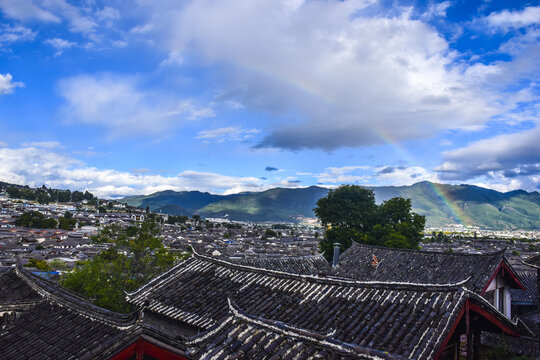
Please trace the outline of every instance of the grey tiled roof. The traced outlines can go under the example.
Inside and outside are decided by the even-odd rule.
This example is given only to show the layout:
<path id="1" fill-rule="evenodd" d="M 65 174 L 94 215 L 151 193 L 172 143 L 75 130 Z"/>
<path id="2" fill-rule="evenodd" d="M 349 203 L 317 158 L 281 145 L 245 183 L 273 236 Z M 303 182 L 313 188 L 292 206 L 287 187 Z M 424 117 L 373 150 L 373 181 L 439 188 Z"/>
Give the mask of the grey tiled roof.
<path id="1" fill-rule="evenodd" d="M 518 273 L 519 276 L 522 282 L 525 287 L 525 290 L 519 289 L 511 289 L 511 293 L 512 303 L 517 302 L 517 303 L 528 304 L 533 305 L 537 303 L 537 271 L 524 271 Z"/>
<path id="2" fill-rule="evenodd" d="M 472 294 L 457 285 L 428 286 L 408 283 L 375 283 L 302 275 L 296 275 L 270 270 L 244 266 L 196 254 L 190 258 L 129 295 L 127 300 L 138 306 L 146 304 L 150 310 L 206 330 L 226 320 L 229 312 L 227 297 L 232 297 L 241 309 L 255 317 L 259 317 L 285 323 L 291 326 L 321 333 L 335 332 L 333 338 L 338 341 L 402 356 L 423 359 L 432 358 L 439 348 L 465 301 Z"/>
<path id="3" fill-rule="evenodd" d="M 28 302 L 40 300 L 41 298 L 38 293 L 34 290 L 24 281 L 17 275 L 15 269 L 13 268 L 10 270 L 0 274 L 0 310 L 2 306 L 15 304 L 23 302 Z"/>
<path id="4" fill-rule="evenodd" d="M 53 302 L 44 301 L 21 314 L 10 327 L 0 333 L 0 349 L 2 353 L 2 359 L 93 359 L 107 358 L 101 354 L 110 347 L 123 340 L 126 334 L 121 328 L 104 322 L 89 318 L 82 312 L 69 307 L 61 306 Z"/>
<path id="5" fill-rule="evenodd" d="M 315 358 L 328 359 L 400 359 L 404 358 L 380 351 L 341 342 L 333 338 L 331 334 L 323 334 L 292 327 L 280 322 L 254 317 L 239 309 L 229 300 L 231 314 L 227 319 L 191 340 L 186 342 L 188 347 L 187 355 L 201 360 L 240 359 L 311 359 Z"/>
<path id="6" fill-rule="evenodd" d="M 12 310 L 0 328 L 0 351 L 2 359 L 107 359 L 115 347 L 123 345 L 138 331 L 134 314 L 127 315 L 119 314 L 97 307 L 78 295 L 36 276 L 21 268 L 17 268 L 3 275 L 2 289 L 1 293 L 4 293 L 5 286 L 17 289 L 21 297 L 10 297 L 11 304 L 4 303 L 0 308 L 6 311 Z M 21 309 L 20 304 L 27 305 Z"/>
<path id="7" fill-rule="evenodd" d="M 466 286 L 479 294 L 487 284 L 500 263 L 504 261 L 504 251 L 500 251 L 481 255 L 475 254 L 433 252 L 390 248 L 363 245 L 353 242 L 353 245 L 342 254 L 338 267 L 332 273 L 337 276 L 366 281 L 395 281 L 430 284 L 442 284 L 455 283 L 470 278 Z M 379 267 L 371 267 L 372 255 L 376 256 L 379 262 Z"/>

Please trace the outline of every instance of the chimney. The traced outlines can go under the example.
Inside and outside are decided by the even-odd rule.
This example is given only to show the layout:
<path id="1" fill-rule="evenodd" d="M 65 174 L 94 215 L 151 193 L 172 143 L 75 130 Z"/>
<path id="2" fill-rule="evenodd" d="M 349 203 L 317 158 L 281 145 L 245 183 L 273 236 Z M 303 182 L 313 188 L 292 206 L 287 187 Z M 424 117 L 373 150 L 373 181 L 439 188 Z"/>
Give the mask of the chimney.
<path id="1" fill-rule="evenodd" d="M 340 254 L 340 243 L 334 243 L 333 259 L 332 266 L 334 267 L 338 266 L 339 262 Z"/>

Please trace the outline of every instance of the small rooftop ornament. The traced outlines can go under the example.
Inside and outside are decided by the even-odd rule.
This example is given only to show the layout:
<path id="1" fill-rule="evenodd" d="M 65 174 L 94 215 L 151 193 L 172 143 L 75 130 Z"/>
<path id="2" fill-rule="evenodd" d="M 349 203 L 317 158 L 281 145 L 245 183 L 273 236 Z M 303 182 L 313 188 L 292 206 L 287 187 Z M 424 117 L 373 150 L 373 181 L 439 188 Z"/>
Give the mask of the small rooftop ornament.
<path id="1" fill-rule="evenodd" d="M 372 268 L 378 268 L 379 264 L 379 260 L 377 258 L 374 254 L 372 254 L 372 258 L 371 265 Z"/>

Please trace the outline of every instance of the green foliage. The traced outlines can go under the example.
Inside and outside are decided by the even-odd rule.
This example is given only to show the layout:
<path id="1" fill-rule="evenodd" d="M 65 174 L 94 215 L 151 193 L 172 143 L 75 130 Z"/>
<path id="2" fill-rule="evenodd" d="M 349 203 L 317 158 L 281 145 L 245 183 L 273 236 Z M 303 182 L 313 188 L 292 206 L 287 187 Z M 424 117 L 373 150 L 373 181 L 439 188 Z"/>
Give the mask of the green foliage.
<path id="1" fill-rule="evenodd" d="M 114 243 L 114 245 L 90 260 L 78 265 L 73 272 L 63 275 L 60 281 L 62 285 L 94 300 L 95 304 L 113 311 L 122 312 L 131 312 L 131 307 L 125 300 L 124 291 L 133 291 L 155 276 L 171 267 L 176 260 L 175 255 L 164 247 L 160 239 L 156 236 L 160 230 L 154 222 L 146 221 L 138 227 L 130 227 L 124 232 L 116 225 L 105 227 L 93 241 Z M 132 236 L 127 236 L 128 232 Z"/>
<path id="2" fill-rule="evenodd" d="M 517 250 L 513 250 L 511 254 L 515 256 L 519 256 L 521 255 L 519 251 Z"/>
<path id="3" fill-rule="evenodd" d="M 15 224 L 18 226 L 30 228 L 53 229 L 57 227 L 57 221 L 52 218 L 46 218 L 44 215 L 37 211 L 24 212 L 16 221 Z"/>
<path id="4" fill-rule="evenodd" d="M 390 247 L 417 249 L 422 237 L 425 224 L 425 217 L 411 212 L 411 200 L 398 197 L 387 200 L 380 205 L 376 205 L 373 191 L 359 186 L 351 185 L 344 185 L 329 191 L 328 195 L 317 202 L 317 206 L 314 210 L 320 221 L 327 229 L 324 239 L 320 240 L 319 246 L 328 260 L 332 256 L 334 243 L 339 243 L 342 251 L 347 249 L 354 241 L 371 245 Z"/>
<path id="5" fill-rule="evenodd" d="M 72 230 L 75 226 L 77 222 L 73 217 L 72 213 L 68 211 L 66 211 L 63 217 L 59 217 L 58 223 L 58 227 L 59 229 L 68 230 Z"/>
<path id="6" fill-rule="evenodd" d="M 74 191 L 71 195 L 71 200 L 74 202 L 81 202 L 84 198 L 84 193 L 83 193 L 80 191 Z"/>
<path id="7" fill-rule="evenodd" d="M 432 241 L 435 242 L 444 243 L 448 243 L 450 242 L 450 238 L 440 230 L 439 233 L 435 233 L 435 231 L 433 231 L 432 234 Z"/>
<path id="8" fill-rule="evenodd" d="M 49 271 L 52 269 L 51 268 L 48 263 L 44 260 L 38 260 L 34 258 L 30 258 L 28 263 L 24 266 L 29 267 L 34 267 L 40 270 L 45 271 Z"/>
<path id="9" fill-rule="evenodd" d="M 269 239 L 267 238 L 277 237 L 278 235 L 278 233 L 277 232 L 273 230 L 268 228 L 265 232 L 263 236 L 263 239 Z"/>
<path id="10" fill-rule="evenodd" d="M 67 270 L 68 268 L 67 263 L 59 259 L 53 259 L 49 264 L 50 268 L 53 270 Z"/>
<path id="11" fill-rule="evenodd" d="M 528 251 L 532 252 L 536 252 L 537 250 L 537 246 L 534 244 L 529 244 L 528 249 Z"/>

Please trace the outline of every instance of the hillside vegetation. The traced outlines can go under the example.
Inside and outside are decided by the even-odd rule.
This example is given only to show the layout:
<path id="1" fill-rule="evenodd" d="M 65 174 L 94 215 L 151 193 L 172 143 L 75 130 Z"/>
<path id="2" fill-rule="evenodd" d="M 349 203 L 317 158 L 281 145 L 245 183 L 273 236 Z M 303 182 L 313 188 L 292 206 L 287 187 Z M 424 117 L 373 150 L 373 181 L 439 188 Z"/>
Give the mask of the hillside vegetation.
<path id="1" fill-rule="evenodd" d="M 479 226 L 483 228 L 502 229 L 540 229 L 540 194 L 536 192 L 529 192 L 518 190 L 504 193 L 471 185 L 457 185 L 437 184 L 429 182 L 420 182 L 410 186 L 372 187 L 377 203 L 399 196 L 412 199 L 412 211 L 426 216 L 426 226 L 439 226 L 451 224 L 459 224 Z M 215 195 L 194 191 L 186 192 L 164 191 L 145 196 L 128 197 L 122 200 L 130 205 L 148 208 L 153 211 L 177 215 L 188 215 L 199 214 L 204 217 L 227 217 L 234 220 L 255 221 L 292 221 L 298 216 L 315 217 L 313 211 L 317 201 L 328 193 L 328 189 L 315 186 L 305 188 L 290 189 L 276 188 L 261 192 L 251 192 L 229 195 Z"/>

